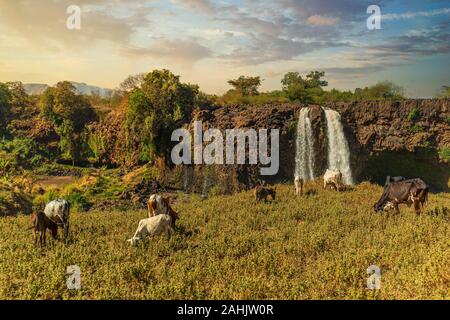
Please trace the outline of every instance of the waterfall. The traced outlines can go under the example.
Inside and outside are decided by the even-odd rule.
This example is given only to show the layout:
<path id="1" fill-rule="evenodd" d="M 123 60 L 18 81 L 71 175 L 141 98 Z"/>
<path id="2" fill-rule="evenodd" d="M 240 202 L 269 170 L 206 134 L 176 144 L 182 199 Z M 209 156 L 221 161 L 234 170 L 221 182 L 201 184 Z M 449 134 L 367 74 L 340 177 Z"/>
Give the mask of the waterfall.
<path id="1" fill-rule="evenodd" d="M 306 180 L 314 180 L 314 158 L 313 141 L 314 143 L 310 116 L 309 118 L 310 108 L 301 108 L 299 118 L 297 126 L 296 149 L 295 166 L 295 176 L 299 176 Z"/>
<path id="2" fill-rule="evenodd" d="M 325 108 L 327 130 L 328 142 L 328 167 L 331 169 L 338 169 L 341 171 L 345 185 L 346 184 L 352 185 L 354 183 L 350 166 L 350 155 L 348 143 L 345 137 L 341 120 L 341 117 L 339 113 L 331 109 Z"/>

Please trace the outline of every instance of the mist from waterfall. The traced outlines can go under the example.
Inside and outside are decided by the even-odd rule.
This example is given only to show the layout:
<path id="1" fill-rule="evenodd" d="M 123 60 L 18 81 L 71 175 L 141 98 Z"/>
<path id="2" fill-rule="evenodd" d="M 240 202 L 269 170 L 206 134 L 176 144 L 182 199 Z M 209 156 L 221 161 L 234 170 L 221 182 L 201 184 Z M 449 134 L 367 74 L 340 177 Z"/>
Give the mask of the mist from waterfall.
<path id="1" fill-rule="evenodd" d="M 301 108 L 297 127 L 296 150 L 295 165 L 295 176 L 299 176 L 305 180 L 314 180 L 314 155 L 313 142 L 314 144 L 312 128 L 310 117 L 310 108 Z"/>
<path id="2" fill-rule="evenodd" d="M 328 141 L 328 167 L 331 169 L 337 169 L 341 171 L 343 177 L 344 183 L 350 185 L 354 184 L 350 164 L 350 155 L 348 143 L 345 137 L 340 114 L 333 110 L 326 108 L 325 109 Z"/>

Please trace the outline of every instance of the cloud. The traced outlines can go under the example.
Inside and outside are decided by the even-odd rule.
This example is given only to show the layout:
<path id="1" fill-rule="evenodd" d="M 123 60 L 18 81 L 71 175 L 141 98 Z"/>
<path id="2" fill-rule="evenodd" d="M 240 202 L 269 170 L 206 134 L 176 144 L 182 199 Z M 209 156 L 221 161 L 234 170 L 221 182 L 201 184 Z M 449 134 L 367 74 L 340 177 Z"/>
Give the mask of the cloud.
<path id="1" fill-rule="evenodd" d="M 215 11 L 216 7 L 210 1 L 206 0 L 171 0 L 172 2 L 176 4 L 192 10 L 197 10 L 206 13 L 212 13 Z"/>
<path id="2" fill-rule="evenodd" d="M 309 24 L 321 26 L 330 26 L 336 24 L 338 20 L 338 18 L 334 18 L 318 15 L 313 15 L 309 17 L 307 17 L 309 18 L 305 21 Z"/>
<path id="3" fill-rule="evenodd" d="M 175 39 L 171 40 L 160 38 L 154 40 L 149 47 L 143 47 L 129 46 L 122 49 L 123 53 L 130 55 L 141 57 L 151 57 L 164 60 L 178 61 L 179 62 L 192 64 L 198 61 L 212 56 L 213 52 L 208 48 L 200 44 L 193 39 Z"/>
<path id="4" fill-rule="evenodd" d="M 131 37 L 138 27 L 148 24 L 145 15 L 148 11 L 137 1 L 126 2 L 130 14 L 126 16 L 118 16 L 113 13 L 112 3 L 105 0 L 82 0 L 77 2 L 82 6 L 81 19 L 81 30 L 68 30 L 66 26 L 67 14 L 66 9 L 74 1 L 66 0 L 49 0 L 44 7 L 39 1 L 16 0 L 18 1 L 0 1 L 0 19 L 2 27 L 8 29 L 11 33 L 21 37 L 40 48 L 44 47 L 53 48 L 62 47 L 74 49 L 80 49 L 92 44 L 99 40 L 105 40 L 115 44 L 128 43 Z M 115 6 L 126 4 L 121 0 L 114 1 Z"/>
<path id="5" fill-rule="evenodd" d="M 438 15 L 449 14 L 450 14 L 450 8 L 445 8 L 441 9 L 438 9 L 427 11 L 412 12 L 402 13 L 394 13 L 382 15 L 382 19 L 385 20 L 396 20 L 407 19 L 411 19 L 419 17 L 430 17 Z"/>

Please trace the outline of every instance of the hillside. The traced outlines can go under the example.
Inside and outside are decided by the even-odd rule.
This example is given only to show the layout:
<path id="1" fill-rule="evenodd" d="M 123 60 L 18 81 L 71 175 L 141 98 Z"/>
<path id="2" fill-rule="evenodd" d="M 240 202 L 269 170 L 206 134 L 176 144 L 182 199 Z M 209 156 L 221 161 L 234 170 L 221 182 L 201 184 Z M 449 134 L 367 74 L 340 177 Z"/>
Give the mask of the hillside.
<path id="1" fill-rule="evenodd" d="M 449 215 L 448 208 L 450 199 L 447 194 L 431 195 L 426 215 L 416 216 L 412 210 L 402 205 L 400 215 L 374 214 L 372 206 L 382 191 L 381 187 L 364 183 L 352 191 L 337 193 L 322 190 L 319 183 L 307 183 L 307 189 L 316 188 L 319 194 L 309 197 L 294 197 L 292 186 L 277 185 L 278 197 L 274 203 L 255 204 L 252 192 L 239 193 L 233 196 L 216 196 L 204 201 L 199 197 L 180 194 L 174 206 L 181 218 L 174 236 L 168 242 L 163 238 L 155 238 L 131 248 L 126 241 L 134 232 L 139 220 L 147 216 L 144 210 L 122 212 L 115 210 L 106 212 L 72 213 L 71 225 L 72 233 L 67 246 L 58 241 L 43 251 L 33 248 L 31 231 L 26 230 L 30 223 L 28 216 L 8 217 L 0 220 L 0 299 L 256 299 L 450 299 L 448 288 L 450 282 Z M 82 288 L 79 292 L 66 290 L 66 267 L 77 264 L 81 269 Z M 382 275 L 380 291 L 366 290 L 367 268 L 372 265 L 380 266 Z"/>
<path id="2" fill-rule="evenodd" d="M 89 85 L 85 83 L 74 82 L 70 82 L 76 87 L 78 94 L 88 95 L 92 95 L 94 93 L 98 93 L 101 97 L 105 98 L 111 95 L 113 90 L 105 88 L 102 88 L 97 86 Z M 43 93 L 50 86 L 47 84 L 28 83 L 30 84 L 23 84 L 25 90 L 28 95 L 39 95 Z"/>

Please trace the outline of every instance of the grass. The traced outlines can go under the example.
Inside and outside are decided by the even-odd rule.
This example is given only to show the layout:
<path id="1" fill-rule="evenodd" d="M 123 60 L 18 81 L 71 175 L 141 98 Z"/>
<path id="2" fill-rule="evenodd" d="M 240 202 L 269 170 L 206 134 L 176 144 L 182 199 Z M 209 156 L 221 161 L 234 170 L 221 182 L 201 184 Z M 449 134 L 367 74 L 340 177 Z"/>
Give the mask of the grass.
<path id="1" fill-rule="evenodd" d="M 180 195 L 175 206 L 181 217 L 175 235 L 168 241 L 163 237 L 155 237 L 132 248 L 126 241 L 134 232 L 139 220 L 146 216 L 145 211 L 76 213 L 71 214 L 72 233 L 68 243 L 53 242 L 43 251 L 33 247 L 31 232 L 25 230 L 30 224 L 28 215 L 0 219 L 0 299 L 269 299 L 449 299 L 450 273 L 449 216 L 425 214 L 416 217 L 411 208 L 401 207 L 402 214 L 375 214 L 371 207 L 383 190 L 379 186 L 363 183 L 353 191 L 339 193 L 321 190 L 319 184 L 313 184 L 319 195 L 308 197 L 294 197 L 292 186 L 277 185 L 277 200 L 272 203 L 255 204 L 252 191 L 229 196 L 216 196 L 203 201 L 197 196 Z M 66 287 L 66 267 L 77 264 L 81 269 L 81 291 L 69 291 Z M 367 269 L 371 265 L 378 265 L 382 271 L 381 291 L 366 290 Z M 448 192 L 430 196 L 428 209 L 450 207 L 450 197 Z"/>

